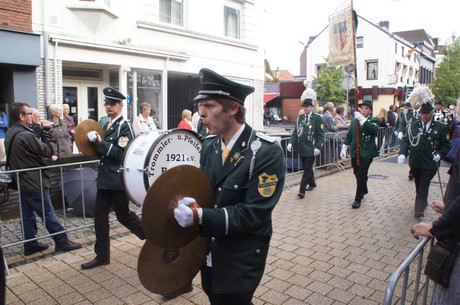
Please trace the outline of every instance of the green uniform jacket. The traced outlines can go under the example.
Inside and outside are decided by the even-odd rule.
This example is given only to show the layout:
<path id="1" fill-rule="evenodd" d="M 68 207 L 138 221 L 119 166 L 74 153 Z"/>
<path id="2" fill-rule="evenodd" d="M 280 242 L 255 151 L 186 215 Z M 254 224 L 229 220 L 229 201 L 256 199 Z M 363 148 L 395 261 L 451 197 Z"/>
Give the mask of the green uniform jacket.
<path id="1" fill-rule="evenodd" d="M 307 119 L 308 116 L 304 114 L 298 116 L 296 124 L 294 130 L 291 135 L 289 143 L 294 145 L 298 144 L 298 151 L 301 156 L 308 157 L 314 156 L 314 148 L 321 149 L 323 145 L 324 141 L 324 129 L 322 117 L 314 113 L 311 113 L 310 120 Z"/>
<path id="2" fill-rule="evenodd" d="M 271 138 L 259 132 L 255 132 L 248 124 L 230 152 L 224 165 L 222 163 L 221 137 L 209 136 L 204 141 L 200 158 L 201 167 L 209 179 L 212 187 L 214 208 L 203 208 L 202 223 L 199 234 L 208 238 L 208 245 L 212 258 L 212 265 L 213 293 L 243 293 L 255 290 L 259 284 L 264 272 L 272 231 L 272 210 L 278 202 L 283 190 L 285 177 L 285 166 L 284 155 L 280 145 Z"/>
<path id="3" fill-rule="evenodd" d="M 408 126 L 408 132 L 405 133 L 400 143 L 400 154 L 404 154 L 405 156 L 410 155 L 409 162 L 410 167 L 422 169 L 437 169 L 437 163 L 433 160 L 433 156 L 438 153 L 443 158 L 446 156 L 450 149 L 450 144 L 447 126 L 439 122 L 432 120 L 428 132 L 424 133 L 423 130 L 423 126 L 421 120 L 414 120 Z"/>
<path id="4" fill-rule="evenodd" d="M 122 176 L 120 167 L 124 152 L 128 144 L 133 138 L 133 132 L 129 122 L 120 117 L 113 124 L 107 131 L 108 124 L 106 123 L 103 128 L 105 135 L 105 139 L 100 142 L 97 148 L 98 155 L 100 156 L 100 161 L 97 182 L 97 186 L 99 189 L 112 190 L 123 190 Z"/>
<path id="5" fill-rule="evenodd" d="M 379 155 L 378 149 L 376 143 L 376 137 L 378 133 L 380 122 L 378 119 L 370 116 L 363 125 L 359 127 L 360 133 L 360 156 L 364 158 L 371 159 Z M 356 138 L 356 119 L 353 119 L 350 124 L 350 127 L 345 139 L 344 144 L 346 145 L 350 145 L 351 157 L 355 159 L 357 155 Z"/>
<path id="6" fill-rule="evenodd" d="M 399 126 L 398 131 L 403 133 L 403 135 L 406 131 L 407 122 L 413 118 L 413 109 L 408 109 L 408 112 L 406 113 L 403 111 L 400 112 L 399 122 Z"/>

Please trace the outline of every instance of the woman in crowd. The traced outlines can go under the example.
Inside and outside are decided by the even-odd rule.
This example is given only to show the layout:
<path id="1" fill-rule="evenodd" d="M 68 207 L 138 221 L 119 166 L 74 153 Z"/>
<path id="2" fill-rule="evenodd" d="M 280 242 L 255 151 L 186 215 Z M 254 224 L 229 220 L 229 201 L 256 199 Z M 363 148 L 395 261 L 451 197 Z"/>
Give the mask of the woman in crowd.
<path id="1" fill-rule="evenodd" d="M 76 125 L 75 124 L 74 119 L 70 114 L 70 106 L 67 104 L 63 104 L 63 120 L 66 124 L 67 125 L 67 129 L 69 133 L 71 139 L 71 143 L 73 144 L 75 133 L 75 129 Z"/>
<path id="2" fill-rule="evenodd" d="M 182 119 L 180 123 L 178 124 L 177 128 L 184 129 L 193 130 L 191 121 L 192 119 L 192 113 L 190 110 L 186 109 L 185 108 L 182 112 Z"/>
<path id="3" fill-rule="evenodd" d="M 55 147 L 55 152 L 59 158 L 67 157 L 72 155 L 72 145 L 70 135 L 67 128 L 67 124 L 62 120 L 63 112 L 62 105 L 56 104 L 52 104 L 49 109 L 51 116 L 52 127 L 50 132 L 57 141 L 57 147 Z"/>
<path id="4" fill-rule="evenodd" d="M 379 153 L 383 144 L 384 139 L 386 132 L 387 126 L 386 121 L 387 115 L 387 111 L 383 108 L 381 108 L 379 112 L 375 117 L 379 120 L 380 124 L 379 129 L 377 140 L 377 146 Z"/>
<path id="5" fill-rule="evenodd" d="M 152 117 L 150 116 L 152 107 L 151 104 L 147 103 L 148 102 L 143 102 L 140 106 L 140 111 L 139 115 L 134 118 L 133 123 L 133 127 L 135 136 L 137 136 L 142 133 L 147 133 L 153 130 L 157 130 L 157 128 Z"/>

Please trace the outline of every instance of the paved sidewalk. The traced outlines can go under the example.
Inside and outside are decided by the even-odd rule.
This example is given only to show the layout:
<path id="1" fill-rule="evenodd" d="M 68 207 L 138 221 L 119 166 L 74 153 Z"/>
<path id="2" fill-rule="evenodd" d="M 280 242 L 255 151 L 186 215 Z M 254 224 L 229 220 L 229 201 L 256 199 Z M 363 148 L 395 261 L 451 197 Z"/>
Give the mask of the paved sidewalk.
<path id="1" fill-rule="evenodd" d="M 303 200 L 297 199 L 298 185 L 285 190 L 273 214 L 274 232 L 264 277 L 255 295 L 254 304 L 312 304 L 316 305 L 361 304 L 370 305 L 382 303 L 388 279 L 392 273 L 417 243 L 409 234 L 410 227 L 418 221 L 413 217 L 414 183 L 407 180 L 408 167 L 377 159 L 370 167 L 369 192 L 362 202 L 362 207 L 357 210 L 351 209 L 355 188 L 355 180 L 351 169 L 319 178 L 317 187 L 313 192 L 308 192 Z M 170 301 L 148 291 L 141 285 L 137 275 L 137 258 L 143 243 L 121 226 L 114 226 L 111 232 L 112 236 L 111 251 L 112 260 L 110 265 L 84 271 L 80 270 L 80 264 L 94 258 L 93 247 L 94 235 L 90 234 L 77 240 L 85 244 L 84 248 L 68 253 L 42 255 L 41 259 L 23 261 L 11 255 L 7 260 L 14 263 L 7 278 L 7 304 L 188 304 L 209 304 L 201 288 L 199 275 L 193 280 L 194 290 Z M 430 199 L 441 198 L 437 175 L 433 180 L 430 191 Z M 438 218 L 431 209 L 427 209 L 425 221 L 430 221 Z M 447 168 L 443 167 L 440 171 L 444 188 L 448 178 Z"/>

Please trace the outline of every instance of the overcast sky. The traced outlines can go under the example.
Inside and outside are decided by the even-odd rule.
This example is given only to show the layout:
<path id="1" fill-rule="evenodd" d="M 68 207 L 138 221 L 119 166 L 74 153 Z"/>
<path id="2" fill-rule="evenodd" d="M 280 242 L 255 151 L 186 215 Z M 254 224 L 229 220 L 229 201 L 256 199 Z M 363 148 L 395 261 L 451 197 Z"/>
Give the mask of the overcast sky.
<path id="1" fill-rule="evenodd" d="M 295 75 L 299 75 L 299 60 L 303 47 L 298 41 L 306 43 L 309 37 L 318 34 L 328 23 L 328 18 L 339 8 L 350 4 L 350 0 L 321 0 L 317 1 L 309 0 L 265 0 L 265 19 L 263 23 L 263 41 L 266 51 L 265 57 L 273 70 L 277 68 L 288 70 Z M 353 6 L 359 15 L 375 24 L 381 21 L 386 20 L 390 22 L 390 31 L 394 32 L 419 29 L 425 29 L 430 36 L 440 38 L 442 44 L 454 34 L 460 36 L 460 0 L 353 0 Z"/>

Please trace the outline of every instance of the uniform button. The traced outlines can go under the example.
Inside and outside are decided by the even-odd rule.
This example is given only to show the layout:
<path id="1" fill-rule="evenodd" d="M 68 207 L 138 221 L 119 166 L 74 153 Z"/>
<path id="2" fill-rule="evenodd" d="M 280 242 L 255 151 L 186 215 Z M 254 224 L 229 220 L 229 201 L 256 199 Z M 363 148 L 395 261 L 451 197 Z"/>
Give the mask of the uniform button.
<path id="1" fill-rule="evenodd" d="M 117 174 L 118 173 L 121 171 L 117 170 Z"/>
<path id="2" fill-rule="evenodd" d="M 221 192 L 222 190 L 221 186 L 220 188 L 219 186 L 218 191 Z"/>
<path id="3" fill-rule="evenodd" d="M 261 252 L 260 248 L 259 250 L 258 248 L 256 251 L 256 254 L 260 254 Z"/>
<path id="4" fill-rule="evenodd" d="M 217 205 L 213 206 L 216 208 L 217 208 Z"/>
<path id="5" fill-rule="evenodd" d="M 212 237 L 211 240 L 213 243 L 215 241 L 215 237 Z"/>
<path id="6" fill-rule="evenodd" d="M 238 185 L 234 185 L 234 189 L 238 189 Z"/>

